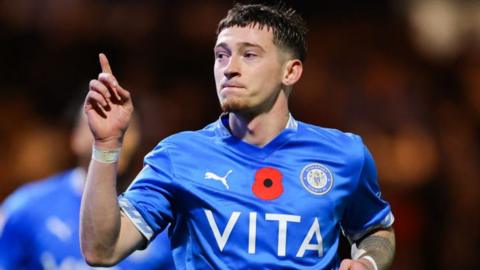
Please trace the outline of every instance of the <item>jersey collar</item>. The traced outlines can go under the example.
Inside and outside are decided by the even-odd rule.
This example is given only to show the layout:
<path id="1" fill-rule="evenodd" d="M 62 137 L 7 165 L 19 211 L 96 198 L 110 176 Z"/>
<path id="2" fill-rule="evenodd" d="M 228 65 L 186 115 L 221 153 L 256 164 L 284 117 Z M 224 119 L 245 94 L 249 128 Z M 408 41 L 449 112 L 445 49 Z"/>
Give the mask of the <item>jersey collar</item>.
<path id="1" fill-rule="evenodd" d="M 241 152 L 250 156 L 255 156 L 261 158 L 266 158 L 277 149 L 287 142 L 298 130 L 298 123 L 290 113 L 289 115 L 289 119 L 284 130 L 281 132 L 273 139 L 265 145 L 261 147 L 248 143 L 234 136 L 230 131 L 229 126 L 229 122 L 228 113 L 222 113 L 219 118 L 216 125 L 217 134 L 219 134 L 225 143 L 226 143 L 230 146 L 235 150 Z"/>
<path id="2" fill-rule="evenodd" d="M 223 136 L 233 136 L 230 131 L 228 113 L 222 113 L 219 118 L 217 122 L 217 128 Z M 297 131 L 298 127 L 298 123 L 293 117 L 291 113 L 289 113 L 289 118 L 286 125 L 285 129 L 289 129 L 295 131 Z"/>

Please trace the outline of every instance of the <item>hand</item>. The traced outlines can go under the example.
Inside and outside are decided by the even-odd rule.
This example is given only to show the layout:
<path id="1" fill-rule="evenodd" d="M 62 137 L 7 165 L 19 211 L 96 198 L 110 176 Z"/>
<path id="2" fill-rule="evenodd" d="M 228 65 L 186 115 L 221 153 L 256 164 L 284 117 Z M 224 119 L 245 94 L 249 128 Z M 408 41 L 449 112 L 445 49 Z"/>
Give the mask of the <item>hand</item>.
<path id="1" fill-rule="evenodd" d="M 131 98 L 130 93 L 119 85 L 111 70 L 107 57 L 103 54 L 99 54 L 99 59 L 102 71 L 99 75 L 97 80 L 90 80 L 89 89 L 84 105 L 84 110 L 87 116 L 89 126 L 94 138 L 96 147 L 101 149 L 108 150 L 121 147 L 123 141 L 123 137 L 127 129 L 134 109 Z"/>
<path id="2" fill-rule="evenodd" d="M 359 260 L 355 260 L 347 259 L 342 260 L 339 270 L 373 270 L 373 267 L 369 261 L 365 259 L 361 259 L 361 257 Z"/>

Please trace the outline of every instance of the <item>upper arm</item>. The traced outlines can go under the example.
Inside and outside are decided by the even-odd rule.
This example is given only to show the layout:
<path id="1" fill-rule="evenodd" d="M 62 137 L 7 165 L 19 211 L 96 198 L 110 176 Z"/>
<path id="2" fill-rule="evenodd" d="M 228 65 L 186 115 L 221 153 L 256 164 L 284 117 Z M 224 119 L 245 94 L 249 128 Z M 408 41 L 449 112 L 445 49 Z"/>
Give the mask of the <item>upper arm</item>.
<path id="1" fill-rule="evenodd" d="M 114 254 L 114 260 L 120 260 L 127 256 L 135 250 L 145 248 L 148 243 L 172 221 L 173 215 L 171 207 L 173 171 L 172 166 L 168 152 L 166 148 L 160 144 L 150 153 L 145 158 L 144 168 L 139 173 L 127 190 L 118 197 L 118 201 L 120 209 L 120 217 L 121 223 L 119 237 L 116 244 Z"/>
<path id="2" fill-rule="evenodd" d="M 127 216 L 120 212 L 120 230 L 117 238 L 114 245 L 112 245 L 112 248 L 109 248 L 107 253 L 98 252 L 93 250 L 82 249 L 83 255 L 87 263 L 92 266 L 99 266 L 104 267 L 113 266 L 132 253 L 137 249 L 141 248 L 146 245 L 146 240 Z"/>
<path id="3" fill-rule="evenodd" d="M 366 239 L 373 237 L 380 237 L 385 239 L 393 246 L 395 246 L 395 235 L 394 231 L 393 226 L 390 226 L 390 227 L 379 229 L 372 232 L 371 232 L 358 241 L 359 243 L 359 245 Z"/>
<path id="4" fill-rule="evenodd" d="M 377 171 L 372 157 L 367 148 L 363 145 L 363 162 L 361 168 L 361 173 L 355 188 L 352 192 L 346 209 L 344 213 L 341 226 L 346 235 L 351 241 L 355 241 L 361 238 L 370 232 L 379 229 L 390 227 L 393 223 L 393 217 L 389 203 L 382 198 L 379 185 L 377 179 Z"/>
<path id="5" fill-rule="evenodd" d="M 147 242 L 146 238 L 145 238 L 129 218 L 121 211 L 121 225 L 119 237 L 116 247 L 116 255 L 118 262 L 136 250 L 144 248 L 146 246 Z"/>
<path id="6" fill-rule="evenodd" d="M 126 192 L 119 196 L 119 201 L 122 211 L 147 241 L 152 240 L 159 233 L 165 229 L 168 225 L 174 219 L 172 207 L 172 203 L 174 195 L 174 175 L 172 166 L 168 152 L 165 147 L 159 146 L 145 158 L 145 163 L 144 167 L 134 180 Z"/>

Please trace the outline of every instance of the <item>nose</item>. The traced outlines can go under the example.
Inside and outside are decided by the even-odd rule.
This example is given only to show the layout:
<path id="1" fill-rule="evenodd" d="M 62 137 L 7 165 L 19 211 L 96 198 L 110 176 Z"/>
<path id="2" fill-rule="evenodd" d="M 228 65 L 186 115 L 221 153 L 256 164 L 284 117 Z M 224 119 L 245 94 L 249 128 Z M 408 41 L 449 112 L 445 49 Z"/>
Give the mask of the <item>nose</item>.
<path id="1" fill-rule="evenodd" d="M 229 79 L 240 75 L 240 65 L 238 61 L 238 58 L 234 56 L 231 56 L 227 65 L 225 68 L 224 73 L 225 76 Z"/>

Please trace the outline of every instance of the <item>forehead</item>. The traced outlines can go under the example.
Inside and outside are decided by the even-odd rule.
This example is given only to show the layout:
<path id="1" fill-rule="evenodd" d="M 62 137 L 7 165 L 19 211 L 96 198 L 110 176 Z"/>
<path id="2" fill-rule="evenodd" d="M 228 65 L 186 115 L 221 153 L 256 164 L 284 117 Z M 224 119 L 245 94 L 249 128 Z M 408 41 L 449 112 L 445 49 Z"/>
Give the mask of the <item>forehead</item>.
<path id="1" fill-rule="evenodd" d="M 252 44 L 260 46 L 264 48 L 269 48 L 274 46 L 273 41 L 273 34 L 272 30 L 267 27 L 260 28 L 256 26 L 249 25 L 244 27 L 236 26 L 226 28 L 221 31 L 217 37 L 216 46 L 221 45 L 225 45 L 229 47 L 232 47 L 244 44 Z"/>

